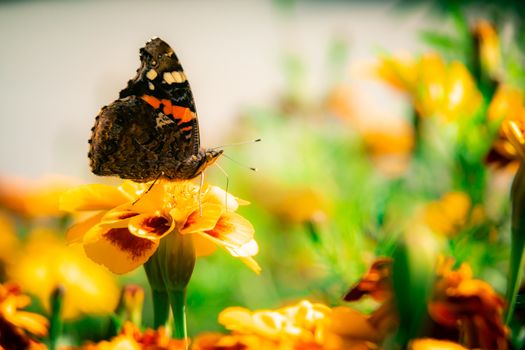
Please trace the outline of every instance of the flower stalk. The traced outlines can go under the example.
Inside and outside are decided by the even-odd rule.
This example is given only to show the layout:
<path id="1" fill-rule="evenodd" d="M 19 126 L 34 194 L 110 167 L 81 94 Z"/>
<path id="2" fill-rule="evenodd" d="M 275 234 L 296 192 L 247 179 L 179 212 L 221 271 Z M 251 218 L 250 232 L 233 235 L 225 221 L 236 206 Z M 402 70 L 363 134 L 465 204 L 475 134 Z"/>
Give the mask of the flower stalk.
<path id="1" fill-rule="evenodd" d="M 61 286 L 58 286 L 53 292 L 50 297 L 51 311 L 50 319 L 49 338 L 49 350 L 53 350 L 57 349 L 58 341 L 62 332 L 63 324 L 61 314 L 63 303 L 65 289 Z"/>

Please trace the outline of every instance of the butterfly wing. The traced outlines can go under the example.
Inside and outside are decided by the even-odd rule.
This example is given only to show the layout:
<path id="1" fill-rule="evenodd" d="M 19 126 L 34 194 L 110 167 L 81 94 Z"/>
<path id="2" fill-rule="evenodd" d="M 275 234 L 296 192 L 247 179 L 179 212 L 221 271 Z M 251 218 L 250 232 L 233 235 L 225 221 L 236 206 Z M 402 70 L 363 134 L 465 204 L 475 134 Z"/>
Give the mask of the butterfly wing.
<path id="1" fill-rule="evenodd" d="M 177 57 L 173 50 L 159 38 L 150 40 L 141 51 L 141 65 L 136 75 L 120 93 L 120 98 L 108 106 L 102 109 L 96 120 L 92 135 L 89 155 L 92 171 L 98 175 L 116 175 L 120 177 L 137 181 L 150 181 L 161 175 L 171 179 L 186 179 L 194 177 L 202 166 L 205 154 L 200 151 L 199 129 L 193 96 L 188 82 Z"/>

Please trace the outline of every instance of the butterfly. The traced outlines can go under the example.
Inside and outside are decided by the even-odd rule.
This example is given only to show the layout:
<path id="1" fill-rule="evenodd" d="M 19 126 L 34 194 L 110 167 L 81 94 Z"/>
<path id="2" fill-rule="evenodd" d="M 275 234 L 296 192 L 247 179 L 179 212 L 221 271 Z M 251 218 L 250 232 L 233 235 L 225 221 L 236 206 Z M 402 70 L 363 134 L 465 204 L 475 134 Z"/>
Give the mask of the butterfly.
<path id="1" fill-rule="evenodd" d="M 148 182 L 162 177 L 172 180 L 182 180 L 195 178 L 216 161 L 223 151 L 214 149 L 204 149 L 200 147 L 199 126 L 192 91 L 177 56 L 169 45 L 159 38 L 153 38 L 140 49 L 140 65 L 134 78 L 128 81 L 126 88 L 120 91 L 119 98 L 101 109 L 96 119 L 89 142 L 90 146 L 88 155 L 92 172 L 97 175 L 114 176 L 139 182 Z"/>

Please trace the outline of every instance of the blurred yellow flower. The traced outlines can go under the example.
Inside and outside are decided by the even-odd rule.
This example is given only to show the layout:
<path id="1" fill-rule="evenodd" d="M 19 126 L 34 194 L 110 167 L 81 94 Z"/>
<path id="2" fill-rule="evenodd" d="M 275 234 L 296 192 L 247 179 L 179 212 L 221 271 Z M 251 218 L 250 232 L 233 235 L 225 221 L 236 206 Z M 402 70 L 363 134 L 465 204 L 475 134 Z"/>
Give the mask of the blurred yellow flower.
<path id="1" fill-rule="evenodd" d="M 499 72 L 501 63 L 501 55 L 499 38 L 495 29 L 489 21 L 485 20 L 479 20 L 475 25 L 473 31 L 482 70 L 488 73 L 490 77 L 496 78 Z"/>
<path id="2" fill-rule="evenodd" d="M 409 345 L 409 350 L 466 350 L 468 349 L 456 343 L 448 341 L 432 339 L 417 339 L 412 341 Z"/>
<path id="3" fill-rule="evenodd" d="M 143 332 L 135 325 L 130 322 L 126 322 L 123 326 L 120 334 L 108 341 L 102 341 L 98 343 L 89 343 L 77 349 L 80 350 L 186 350 L 184 340 L 177 340 L 171 339 L 165 329 L 162 327 L 156 330 L 148 329 Z"/>
<path id="4" fill-rule="evenodd" d="M 454 61 L 449 64 L 445 63 L 441 56 L 430 52 L 417 60 L 410 58 L 401 58 L 387 57 L 382 59 L 376 67 L 376 76 L 390 85 L 407 93 L 420 117 L 438 116 L 447 121 L 452 121 L 464 117 L 468 117 L 474 114 L 482 104 L 482 96 L 477 88 L 474 80 L 467 68 L 460 62 Z"/>
<path id="5" fill-rule="evenodd" d="M 62 313 L 62 317 L 69 319 L 74 318 L 81 314 L 105 314 L 113 312 L 117 304 L 119 296 L 119 289 L 113 276 L 107 271 L 88 259 L 78 247 L 68 247 L 64 241 L 52 230 L 36 228 L 30 233 L 27 243 L 19 253 L 16 263 L 7 271 L 12 280 L 20 284 L 25 291 L 38 297 L 43 305 L 49 310 L 51 294 L 58 286 L 62 286 L 65 290 Z"/>
<path id="6" fill-rule="evenodd" d="M 206 186 L 201 188 L 189 181 L 172 182 L 160 180 L 147 192 L 150 184 L 125 181 L 118 187 L 98 184 L 81 186 L 65 193 L 61 199 L 61 208 L 69 212 L 94 212 L 89 218 L 73 226 L 68 233 L 68 241 L 82 243 L 86 254 L 94 261 L 105 266 L 113 272 L 121 274 L 133 270 L 146 262 L 156 251 L 162 238 L 171 233 L 192 236 L 196 257 L 211 254 L 218 246 L 223 248 L 233 256 L 238 257 L 254 271 L 259 273 L 260 267 L 252 257 L 258 253 L 258 246 L 253 237 L 254 229 L 250 222 L 235 212 L 240 204 L 246 204 L 216 186 Z"/>
<path id="7" fill-rule="evenodd" d="M 522 127 L 525 125 L 525 106 L 523 102 L 523 94 L 519 89 L 505 85 L 501 85 L 496 91 L 488 108 L 487 115 L 488 120 L 493 123 L 502 123 L 497 137 L 493 144 L 491 149 L 487 157 L 487 162 L 498 167 L 504 167 L 508 165 L 513 165 L 512 168 L 517 166 L 518 155 L 517 150 L 509 138 L 508 130 L 508 122 L 513 121 L 517 126 Z"/>
<path id="8" fill-rule="evenodd" d="M 467 222 L 471 208 L 471 201 L 469 196 L 463 192 L 450 192 L 445 194 L 438 200 L 428 203 L 423 210 L 424 220 L 427 226 L 431 228 L 435 232 L 447 236 L 451 236 L 459 232 L 461 229 Z"/>
<path id="9" fill-rule="evenodd" d="M 6 280 L 6 269 L 15 262 L 16 258 L 16 254 L 18 247 L 20 243 L 16 233 L 15 223 L 13 221 L 7 214 L 0 210 L 0 280 Z"/>
<path id="10" fill-rule="evenodd" d="M 30 180 L 18 178 L 0 178 L 0 206 L 8 209 L 20 215 L 30 218 L 36 218 L 58 216 L 65 215 L 65 212 L 59 209 L 59 199 L 63 192 L 70 188 L 74 184 L 73 180 L 58 176 L 51 176 L 37 180 Z"/>
<path id="11" fill-rule="evenodd" d="M 233 333 L 228 335 L 206 334 L 196 339 L 194 350 L 235 349 L 241 348 L 248 350 L 264 349 L 297 350 L 303 349 L 318 350 L 328 350 L 377 349 L 376 343 L 382 339 L 382 333 L 376 329 L 370 321 L 369 317 L 347 307 L 337 307 L 332 309 L 325 305 L 303 300 L 294 305 L 274 310 L 262 310 L 252 311 L 239 307 L 226 308 L 219 316 L 219 322 Z"/>
<path id="12" fill-rule="evenodd" d="M 462 336 L 462 340 L 467 348 L 475 348 L 503 350 L 507 349 L 507 338 L 508 330 L 503 322 L 503 311 L 505 304 L 504 299 L 497 294 L 489 284 L 481 280 L 473 279 L 472 271 L 467 264 L 462 264 L 458 270 L 452 270 L 453 259 L 443 259 L 438 266 L 437 274 L 438 278 L 435 284 L 433 297 L 428 306 L 429 313 L 433 320 L 442 326 L 458 330 Z"/>
<path id="13" fill-rule="evenodd" d="M 46 318 L 40 315 L 34 313 L 19 310 L 29 305 L 31 301 L 29 297 L 23 294 L 19 286 L 11 283 L 0 284 L 0 349 L 27 349 L 31 350 L 46 349 L 44 345 L 33 340 L 27 333 L 27 332 L 38 337 L 43 337 L 47 335 L 48 322 Z"/>

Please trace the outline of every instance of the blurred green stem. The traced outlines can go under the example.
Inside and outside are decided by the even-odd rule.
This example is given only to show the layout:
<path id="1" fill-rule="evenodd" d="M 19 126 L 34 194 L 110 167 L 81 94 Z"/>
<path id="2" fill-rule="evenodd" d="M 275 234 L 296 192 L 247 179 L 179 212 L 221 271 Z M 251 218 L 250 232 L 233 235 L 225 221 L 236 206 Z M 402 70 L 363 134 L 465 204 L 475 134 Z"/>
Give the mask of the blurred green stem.
<path id="1" fill-rule="evenodd" d="M 173 316 L 174 320 L 174 339 L 180 339 L 185 340 L 185 348 L 187 349 L 189 344 L 188 343 L 187 333 L 186 318 L 186 289 L 178 289 L 169 291 L 169 299 L 171 306 Z"/>
<path id="2" fill-rule="evenodd" d="M 61 314 L 63 303 L 64 293 L 64 289 L 62 286 L 58 286 L 53 292 L 50 297 L 51 311 L 50 323 L 49 334 L 49 350 L 54 350 L 57 348 L 58 340 L 62 332 L 63 323 L 62 322 Z"/>
<path id="3" fill-rule="evenodd" d="M 508 307 L 506 317 L 506 324 L 509 324 L 513 316 L 516 300 L 523 272 L 523 259 L 525 243 L 525 225 L 523 221 L 525 218 L 525 171 L 523 162 L 521 162 L 520 167 L 514 178 L 511 191 L 512 214 L 511 227 L 511 244 L 510 261 L 507 290 L 507 299 Z"/>

